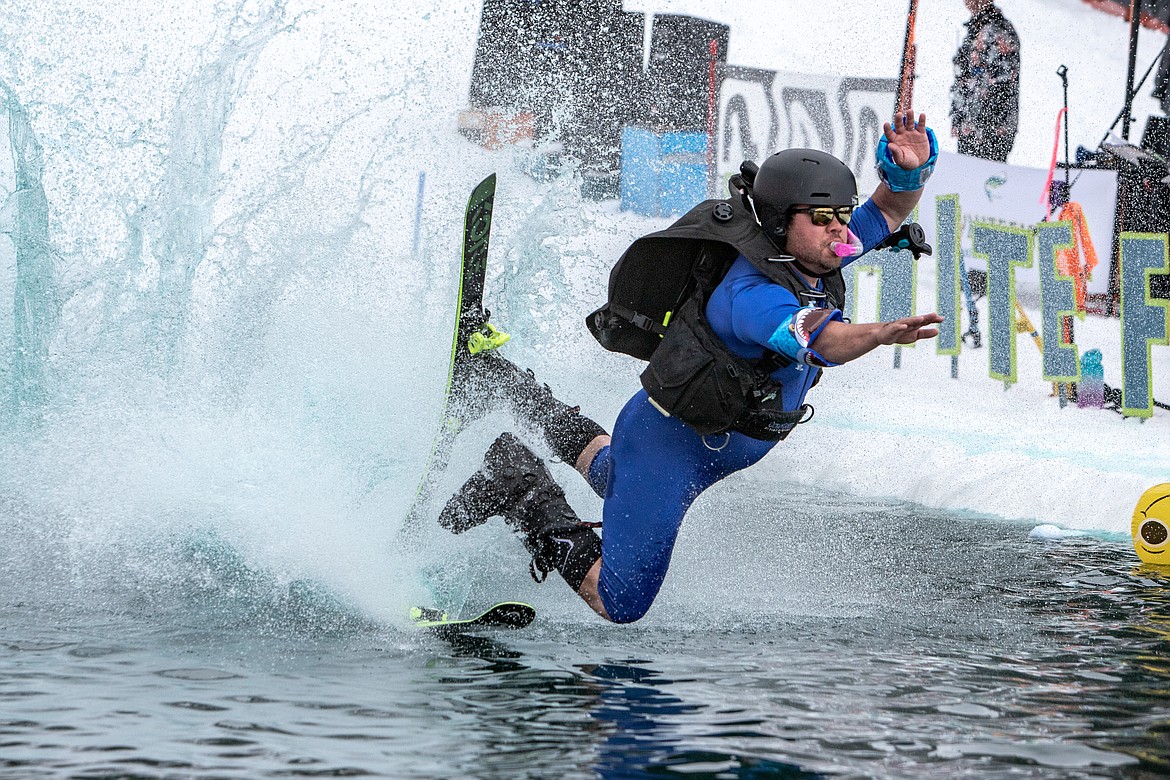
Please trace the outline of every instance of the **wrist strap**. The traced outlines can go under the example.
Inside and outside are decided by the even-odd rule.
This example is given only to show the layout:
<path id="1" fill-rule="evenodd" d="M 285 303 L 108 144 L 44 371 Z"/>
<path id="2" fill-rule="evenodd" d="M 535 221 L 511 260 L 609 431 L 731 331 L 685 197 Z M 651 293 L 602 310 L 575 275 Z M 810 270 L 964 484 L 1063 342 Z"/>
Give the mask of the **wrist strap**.
<path id="1" fill-rule="evenodd" d="M 930 157 L 925 163 L 914 169 L 908 170 L 901 167 L 894 160 L 888 148 L 888 142 L 884 134 L 880 139 L 875 152 L 877 172 L 882 182 L 895 192 L 915 191 L 923 187 L 932 174 L 939 150 L 937 139 L 933 130 L 928 127 L 925 129 L 930 145 Z"/>

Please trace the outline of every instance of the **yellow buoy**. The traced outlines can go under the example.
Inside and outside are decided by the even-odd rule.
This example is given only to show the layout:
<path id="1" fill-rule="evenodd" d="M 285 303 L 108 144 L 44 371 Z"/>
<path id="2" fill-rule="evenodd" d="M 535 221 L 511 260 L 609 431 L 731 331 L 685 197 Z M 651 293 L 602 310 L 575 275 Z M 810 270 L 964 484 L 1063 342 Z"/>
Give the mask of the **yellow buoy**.
<path id="1" fill-rule="evenodd" d="M 1170 566 L 1170 483 L 1163 483 L 1147 489 L 1139 499 L 1132 518 L 1131 529 L 1135 550 L 1140 559 L 1146 563 Z"/>

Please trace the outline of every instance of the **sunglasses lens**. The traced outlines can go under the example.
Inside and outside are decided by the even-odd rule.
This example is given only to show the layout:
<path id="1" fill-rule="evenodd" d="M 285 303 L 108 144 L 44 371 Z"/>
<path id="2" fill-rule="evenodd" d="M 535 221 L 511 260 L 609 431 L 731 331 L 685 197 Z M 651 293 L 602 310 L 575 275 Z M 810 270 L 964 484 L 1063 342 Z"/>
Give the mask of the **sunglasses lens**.
<path id="1" fill-rule="evenodd" d="M 825 207 L 818 207 L 809 209 L 810 217 L 810 221 L 817 226 L 825 226 L 830 224 L 834 216 L 844 225 L 848 225 L 851 219 L 853 208 L 848 206 L 835 208 Z"/>

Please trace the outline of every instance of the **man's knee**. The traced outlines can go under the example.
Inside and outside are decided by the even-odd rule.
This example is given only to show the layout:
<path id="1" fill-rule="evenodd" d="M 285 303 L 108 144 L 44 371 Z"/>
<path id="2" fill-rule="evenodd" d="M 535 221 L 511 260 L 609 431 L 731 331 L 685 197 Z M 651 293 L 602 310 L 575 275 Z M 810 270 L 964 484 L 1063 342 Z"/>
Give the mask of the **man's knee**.
<path id="1" fill-rule="evenodd" d="M 633 623 L 641 619 L 649 609 L 650 603 L 645 604 L 625 605 L 611 609 L 609 605 L 605 607 L 610 621 L 616 624 L 628 624 Z"/>
<path id="2" fill-rule="evenodd" d="M 630 624 L 639 620 L 645 615 L 645 609 L 635 614 L 620 614 L 615 616 L 613 615 L 610 616 L 610 621 L 616 624 Z"/>
<path id="3" fill-rule="evenodd" d="M 608 618 L 612 623 L 623 624 L 633 623 L 639 620 L 646 614 L 653 603 L 657 592 L 656 588 L 652 594 L 627 590 L 620 594 L 614 594 L 612 590 L 602 585 L 599 589 L 600 597 Z"/>

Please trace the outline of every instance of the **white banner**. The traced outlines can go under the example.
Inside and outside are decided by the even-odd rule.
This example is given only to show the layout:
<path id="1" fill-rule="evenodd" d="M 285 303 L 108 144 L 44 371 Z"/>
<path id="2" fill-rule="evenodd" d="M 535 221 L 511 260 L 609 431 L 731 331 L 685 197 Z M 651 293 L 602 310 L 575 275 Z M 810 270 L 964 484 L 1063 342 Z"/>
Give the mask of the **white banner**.
<path id="1" fill-rule="evenodd" d="M 932 245 L 936 244 L 935 197 L 945 195 L 957 195 L 961 212 L 961 247 L 968 268 L 985 269 L 985 263 L 972 255 L 970 225 L 975 221 L 1030 228 L 1045 219 L 1046 208 L 1042 195 L 1047 178 L 1047 170 L 1008 165 L 942 151 L 920 204 L 918 220 Z M 1112 171 L 1083 170 L 1070 172 L 1071 199 L 1082 206 L 1099 263 L 1088 281 L 1088 292 L 1107 293 L 1117 191 L 1116 173 Z M 1017 283 L 1020 290 L 1034 291 L 1038 289 L 1038 275 L 1035 261 L 1032 268 L 1017 270 Z M 1063 171 L 1058 170 L 1054 175 L 1063 180 Z"/>
<path id="2" fill-rule="evenodd" d="M 727 68 L 720 92 L 717 149 L 717 162 L 720 183 L 736 172 L 744 159 L 761 162 L 764 157 L 786 148 L 801 147 L 821 149 L 845 161 L 857 176 L 860 192 L 872 192 L 878 182 L 873 163 L 875 149 L 884 124 L 893 114 L 897 79 L 842 77 L 787 73 L 731 66 Z M 716 194 L 721 197 L 727 193 L 722 183 Z"/>

